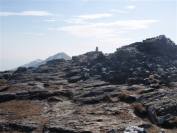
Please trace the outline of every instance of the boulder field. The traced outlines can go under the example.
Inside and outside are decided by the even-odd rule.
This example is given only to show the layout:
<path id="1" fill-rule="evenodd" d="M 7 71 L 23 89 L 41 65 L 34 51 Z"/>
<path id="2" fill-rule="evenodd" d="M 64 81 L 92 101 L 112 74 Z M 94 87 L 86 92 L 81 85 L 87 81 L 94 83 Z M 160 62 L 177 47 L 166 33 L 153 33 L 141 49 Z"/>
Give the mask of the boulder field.
<path id="1" fill-rule="evenodd" d="M 174 42 L 162 35 L 156 37 L 147 39 L 140 42 L 136 42 L 126 46 L 117 49 L 114 53 L 104 54 L 98 50 L 85 53 L 84 55 L 73 56 L 71 60 L 57 59 L 52 60 L 36 68 L 32 67 L 27 68 L 23 67 L 19 67 L 16 71 L 8 71 L 0 72 L 0 132 L 7 133 L 22 133 L 26 132 L 33 133 L 124 133 L 132 133 L 136 131 L 138 133 L 177 133 L 177 47 Z"/>

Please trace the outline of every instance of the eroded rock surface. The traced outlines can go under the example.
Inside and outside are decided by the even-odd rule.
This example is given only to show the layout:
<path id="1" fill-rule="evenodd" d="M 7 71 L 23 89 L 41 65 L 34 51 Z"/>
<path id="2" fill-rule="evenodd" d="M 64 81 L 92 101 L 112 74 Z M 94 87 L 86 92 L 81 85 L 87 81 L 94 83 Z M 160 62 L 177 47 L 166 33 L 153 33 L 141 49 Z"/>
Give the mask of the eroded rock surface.
<path id="1" fill-rule="evenodd" d="M 162 35 L 157 37 L 147 39 L 141 42 L 137 42 L 117 49 L 114 53 L 105 55 L 99 51 L 90 52 L 77 56 L 73 56 L 71 60 L 66 61 L 63 59 L 52 60 L 36 68 L 28 68 L 20 67 L 15 72 L 11 71 L 0 72 L 0 131 L 7 132 L 11 132 L 15 131 L 22 132 L 42 132 L 47 133 L 51 132 L 86 133 L 99 133 L 122 132 L 129 126 L 135 126 L 140 129 L 146 129 L 148 133 L 149 128 L 153 128 L 155 124 L 164 128 L 172 128 L 177 127 L 177 52 L 177 46 L 169 39 Z"/>

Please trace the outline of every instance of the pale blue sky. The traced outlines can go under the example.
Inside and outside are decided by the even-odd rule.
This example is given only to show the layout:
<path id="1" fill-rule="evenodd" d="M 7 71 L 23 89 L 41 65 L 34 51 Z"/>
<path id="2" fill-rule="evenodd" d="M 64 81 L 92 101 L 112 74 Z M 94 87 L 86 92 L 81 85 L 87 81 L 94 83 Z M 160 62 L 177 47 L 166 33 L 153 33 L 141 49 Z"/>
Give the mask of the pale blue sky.
<path id="1" fill-rule="evenodd" d="M 116 48 L 148 38 L 157 36 L 163 34 L 176 43 L 177 41 L 176 33 L 177 29 L 176 24 L 177 17 L 176 0 L 150 0 L 152 1 L 144 0 L 72 0 L 17 0 L 0 0 L 0 51 L 1 49 L 0 58 L 0 71 L 14 68 L 18 66 L 29 62 L 36 59 L 43 59 L 60 52 L 64 52 L 70 56 L 82 54 L 91 51 L 95 50 L 96 46 L 98 46 L 100 51 L 107 53 L 112 53 L 116 51 Z"/>

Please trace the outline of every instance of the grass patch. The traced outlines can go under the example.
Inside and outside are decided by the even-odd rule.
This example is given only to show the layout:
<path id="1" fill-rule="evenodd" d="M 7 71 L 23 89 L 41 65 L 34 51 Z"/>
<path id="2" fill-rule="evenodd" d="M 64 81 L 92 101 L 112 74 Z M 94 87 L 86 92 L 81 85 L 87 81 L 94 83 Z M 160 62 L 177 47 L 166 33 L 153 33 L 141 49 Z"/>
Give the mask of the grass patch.
<path id="1" fill-rule="evenodd" d="M 6 84 L 6 80 L 4 79 L 0 79 L 0 86 L 4 85 L 5 82 Z"/>
<path id="2" fill-rule="evenodd" d="M 25 118 L 30 116 L 34 114 L 38 114 L 43 112 L 43 107 L 41 107 L 40 103 L 36 103 L 35 101 L 25 100 L 13 100 L 11 101 L 0 103 L 0 113 L 5 113 L 10 112 L 11 114 L 12 115 L 8 115 L 6 116 L 2 115 L 1 114 L 0 119 L 12 120 L 19 119 L 25 119 Z"/>
<path id="3" fill-rule="evenodd" d="M 141 118 L 145 118 L 147 115 L 147 111 L 145 107 L 140 103 L 138 102 L 136 102 L 132 104 L 133 108 L 134 108 L 134 112 L 137 116 Z"/>
<path id="4" fill-rule="evenodd" d="M 153 123 L 151 127 L 147 129 L 148 133 L 157 133 L 162 129 L 164 129 L 165 133 L 177 133 L 177 129 L 176 128 L 172 129 L 165 129 L 161 127 L 159 127 L 156 125 L 155 126 Z"/>

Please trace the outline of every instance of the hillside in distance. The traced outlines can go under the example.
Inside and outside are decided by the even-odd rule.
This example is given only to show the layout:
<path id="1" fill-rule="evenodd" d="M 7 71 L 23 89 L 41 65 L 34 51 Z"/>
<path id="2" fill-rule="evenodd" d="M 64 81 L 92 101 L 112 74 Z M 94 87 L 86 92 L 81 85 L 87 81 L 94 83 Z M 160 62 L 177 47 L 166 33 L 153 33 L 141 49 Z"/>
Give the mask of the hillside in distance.
<path id="1" fill-rule="evenodd" d="M 37 67 L 41 65 L 46 63 L 48 61 L 55 59 L 60 59 L 71 60 L 71 57 L 66 54 L 67 53 L 62 52 L 60 53 L 58 53 L 45 59 L 45 60 L 38 59 L 30 62 L 21 66 L 22 67 L 28 67 L 26 68 L 31 67 Z"/>
<path id="2" fill-rule="evenodd" d="M 146 39 L 140 42 L 136 42 L 116 49 L 115 53 L 104 54 L 100 51 L 91 51 L 81 55 L 73 56 L 71 60 L 58 59 L 50 60 L 36 68 L 32 67 L 28 68 L 24 67 L 20 67 L 15 71 L 8 71 L 0 72 L 0 132 L 7 133 L 12 132 L 25 133 L 23 132 L 48 133 L 130 133 L 177 133 L 177 45 L 170 39 L 163 35 Z"/>

